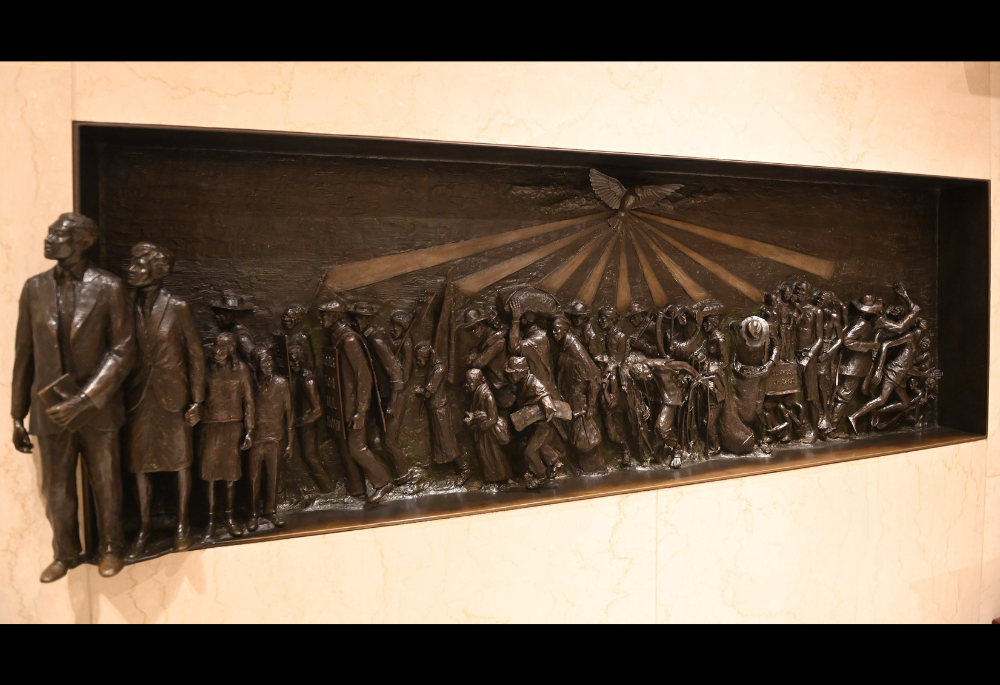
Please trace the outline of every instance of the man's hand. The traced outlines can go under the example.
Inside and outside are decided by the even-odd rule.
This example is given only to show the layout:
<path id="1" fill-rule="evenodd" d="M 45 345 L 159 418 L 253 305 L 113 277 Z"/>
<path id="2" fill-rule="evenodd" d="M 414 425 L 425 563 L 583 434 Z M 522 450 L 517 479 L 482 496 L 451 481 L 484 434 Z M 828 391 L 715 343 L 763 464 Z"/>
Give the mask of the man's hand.
<path id="1" fill-rule="evenodd" d="M 285 462 L 289 462 L 292 457 L 292 445 L 290 441 L 284 451 L 283 458 Z"/>
<path id="2" fill-rule="evenodd" d="M 353 430 L 362 430 L 365 426 L 365 417 L 359 413 L 355 413 L 349 421 L 349 427 Z"/>
<path id="3" fill-rule="evenodd" d="M 13 442 L 16 449 L 23 453 L 31 453 L 33 446 L 28 433 L 23 424 L 23 420 L 13 419 Z"/>
<path id="4" fill-rule="evenodd" d="M 194 403 L 190 405 L 185 413 L 185 418 L 187 425 L 192 427 L 199 423 L 202 417 L 201 410 L 201 405 L 198 403 Z"/>
<path id="5" fill-rule="evenodd" d="M 240 449 L 243 451 L 249 450 L 252 446 L 252 441 L 249 431 L 245 435 Z"/>
<path id="6" fill-rule="evenodd" d="M 82 393 L 78 393 L 72 397 L 56 404 L 46 409 L 46 414 L 59 426 L 65 428 L 76 418 L 83 412 L 94 406 L 89 398 Z"/>

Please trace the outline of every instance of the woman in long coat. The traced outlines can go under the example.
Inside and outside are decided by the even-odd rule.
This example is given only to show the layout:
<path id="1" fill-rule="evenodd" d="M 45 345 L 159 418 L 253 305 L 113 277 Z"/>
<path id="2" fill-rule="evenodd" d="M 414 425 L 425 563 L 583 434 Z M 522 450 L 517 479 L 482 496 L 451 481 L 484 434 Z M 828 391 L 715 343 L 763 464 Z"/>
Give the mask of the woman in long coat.
<path id="1" fill-rule="evenodd" d="M 471 477 L 471 469 L 460 449 L 452 421 L 445 384 L 447 373 L 444 363 L 438 359 L 433 347 L 424 341 L 415 347 L 415 359 L 418 367 L 427 369 L 424 385 L 414 388 L 414 394 L 424 399 L 426 404 L 433 461 L 437 464 L 453 463 L 457 472 L 456 486 L 462 486 Z"/>
<path id="2" fill-rule="evenodd" d="M 484 482 L 505 483 L 512 478 L 511 467 L 501 445 L 509 443 L 510 435 L 505 419 L 499 414 L 495 397 L 481 370 L 477 368 L 470 368 L 466 374 L 466 389 L 473 394 L 471 405 L 464 421 L 471 429 L 482 469 Z"/>
<path id="3" fill-rule="evenodd" d="M 225 525 L 230 534 L 235 537 L 243 533 L 233 520 L 233 512 L 235 497 L 235 484 L 242 476 L 240 451 L 249 449 L 251 445 L 250 433 L 253 428 L 255 415 L 253 394 L 249 369 L 240 359 L 237 353 L 237 338 L 232 333 L 222 332 L 216 340 L 207 377 L 207 389 L 200 441 L 200 474 L 202 479 L 208 482 L 208 498 L 209 520 L 205 536 L 210 539 L 214 531 L 215 485 L 218 480 L 226 482 Z"/>

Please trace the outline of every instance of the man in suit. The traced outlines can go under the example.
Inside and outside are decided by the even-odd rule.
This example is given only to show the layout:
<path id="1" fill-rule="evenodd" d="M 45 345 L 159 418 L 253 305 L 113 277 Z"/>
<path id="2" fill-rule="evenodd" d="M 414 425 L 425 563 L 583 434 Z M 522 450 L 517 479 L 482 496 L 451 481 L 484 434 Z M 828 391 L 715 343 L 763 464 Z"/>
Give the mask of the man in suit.
<path id="1" fill-rule="evenodd" d="M 91 219 L 76 213 L 65 213 L 51 225 L 45 243 L 45 256 L 58 262 L 54 268 L 27 280 L 20 299 L 12 388 L 13 439 L 17 450 L 28 453 L 33 447 L 28 432 L 39 438 L 46 512 L 54 531 L 54 560 L 41 575 L 42 583 L 58 580 L 78 563 L 81 551 L 78 527 L 76 472 L 79 454 L 83 454 L 96 505 L 100 575 L 107 577 L 117 574 L 123 566 L 123 539 L 121 515 L 122 488 L 119 464 L 119 431 L 125 418 L 122 384 L 132 368 L 135 356 L 134 321 L 125 287 L 119 278 L 90 264 L 84 253 L 98 238 L 98 227 Z M 68 373 L 81 391 L 46 408 L 37 393 Z M 30 411 L 30 429 L 26 431 L 22 421 Z"/>
<path id="2" fill-rule="evenodd" d="M 173 258 L 168 250 L 148 242 L 140 242 L 134 246 L 127 274 L 129 284 L 136 288 L 134 309 L 135 329 L 138 353 L 135 367 L 127 382 L 128 436 L 128 469 L 135 475 L 140 513 L 140 531 L 125 557 L 131 560 L 142 556 L 151 533 L 152 486 L 149 473 L 172 472 L 177 473 L 177 526 L 174 537 L 174 551 L 185 551 L 194 542 L 189 528 L 188 509 L 192 482 L 191 471 L 193 460 L 192 427 L 200 421 L 205 394 L 205 358 L 202 345 L 190 307 L 163 287 L 163 280 L 172 270 Z"/>

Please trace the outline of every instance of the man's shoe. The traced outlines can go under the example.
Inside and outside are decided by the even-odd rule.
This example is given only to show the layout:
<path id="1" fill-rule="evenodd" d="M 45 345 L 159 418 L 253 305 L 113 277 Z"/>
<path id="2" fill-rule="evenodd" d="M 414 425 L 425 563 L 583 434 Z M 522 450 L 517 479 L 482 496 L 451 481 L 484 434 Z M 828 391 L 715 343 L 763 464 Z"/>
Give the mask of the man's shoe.
<path id="1" fill-rule="evenodd" d="M 148 531 L 141 530 L 130 546 L 125 557 L 128 561 L 133 561 L 142 556 L 145 550 L 150 534 Z"/>
<path id="2" fill-rule="evenodd" d="M 226 517 L 224 521 L 224 524 L 229 533 L 233 537 L 240 537 L 243 533 L 242 529 L 235 523 L 231 512 L 226 512 Z"/>
<path id="3" fill-rule="evenodd" d="M 247 531 L 254 532 L 258 529 L 259 525 L 259 520 L 257 516 L 253 515 L 248 519 L 246 526 Z"/>
<path id="4" fill-rule="evenodd" d="M 455 483 L 455 487 L 461 487 L 470 479 L 472 475 L 472 471 L 470 466 L 467 463 L 464 468 L 460 469 L 457 475 Z"/>
<path id="5" fill-rule="evenodd" d="M 803 443 L 808 444 L 814 444 L 817 438 L 817 433 L 815 429 L 809 428 L 805 433 L 802 439 Z"/>
<path id="6" fill-rule="evenodd" d="M 419 473 L 412 467 L 404 474 L 393 481 L 396 486 L 400 486 L 416 482 L 420 477 Z"/>
<path id="7" fill-rule="evenodd" d="M 681 458 L 679 455 L 675 454 L 669 463 L 669 467 L 673 469 L 679 469 L 682 464 Z"/>
<path id="8" fill-rule="evenodd" d="M 265 518 L 273 524 L 275 528 L 281 528 L 285 526 L 285 521 L 276 513 L 264 514 L 264 518 Z"/>
<path id="9" fill-rule="evenodd" d="M 42 573 L 40 577 L 40 582 L 45 583 L 50 583 L 60 579 L 66 575 L 70 569 L 78 565 L 78 558 L 74 558 L 67 560 L 56 560 L 49 564 L 47 568 Z"/>
<path id="10" fill-rule="evenodd" d="M 193 544 L 193 535 L 191 534 L 190 527 L 185 525 L 179 525 L 175 533 L 173 544 L 173 551 L 178 552 L 188 551 Z"/>
<path id="11" fill-rule="evenodd" d="M 383 486 L 375 490 L 371 496 L 367 500 L 367 504 L 374 504 L 380 501 L 386 495 L 392 492 L 394 488 L 392 481 L 389 481 Z"/>
<path id="12" fill-rule="evenodd" d="M 214 516 L 210 515 L 203 536 L 204 540 L 209 541 L 211 540 L 214 534 L 215 524 Z"/>
<path id="13" fill-rule="evenodd" d="M 114 576 L 121 571 L 124 566 L 124 561 L 120 555 L 116 554 L 106 554 L 101 557 L 98 566 L 98 571 L 101 576 L 106 578 Z"/>

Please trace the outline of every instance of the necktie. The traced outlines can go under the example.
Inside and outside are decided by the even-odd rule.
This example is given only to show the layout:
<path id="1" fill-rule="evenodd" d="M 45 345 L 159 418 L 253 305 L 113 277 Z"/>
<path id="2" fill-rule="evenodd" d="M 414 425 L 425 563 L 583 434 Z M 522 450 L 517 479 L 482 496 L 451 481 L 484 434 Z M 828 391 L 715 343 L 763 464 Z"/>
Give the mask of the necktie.
<path id="1" fill-rule="evenodd" d="M 72 275 L 64 271 L 61 275 L 58 290 L 59 330 L 59 337 L 60 355 L 64 372 L 76 378 L 76 371 L 73 361 L 71 343 L 71 335 L 73 315 L 75 310 L 75 280 Z"/>

